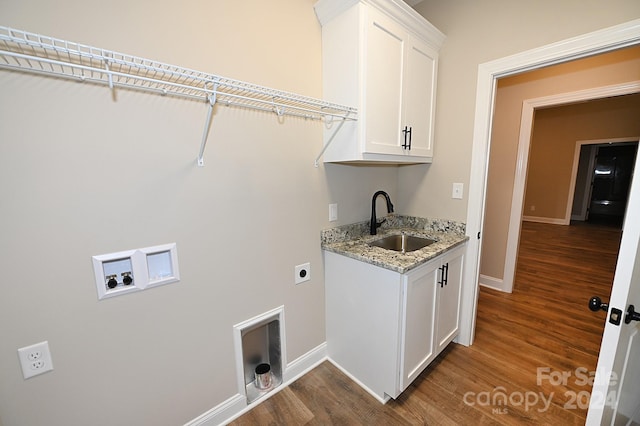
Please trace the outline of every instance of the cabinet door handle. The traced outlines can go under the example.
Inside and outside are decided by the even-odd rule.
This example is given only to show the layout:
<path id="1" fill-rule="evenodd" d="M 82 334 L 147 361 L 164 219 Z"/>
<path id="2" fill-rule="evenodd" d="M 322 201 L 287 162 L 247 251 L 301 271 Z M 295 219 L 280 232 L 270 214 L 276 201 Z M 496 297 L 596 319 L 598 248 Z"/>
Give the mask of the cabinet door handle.
<path id="1" fill-rule="evenodd" d="M 440 287 L 444 287 L 444 286 L 448 285 L 448 263 L 446 263 L 440 268 L 439 268 L 441 272 L 441 279 L 438 283 L 440 284 Z"/>
<path id="2" fill-rule="evenodd" d="M 405 127 L 402 131 L 404 135 L 404 142 L 401 146 L 403 147 L 403 149 L 411 150 L 412 131 L 412 127 L 405 126 Z M 407 135 L 408 137 L 408 142 L 407 139 Z"/>
<path id="3" fill-rule="evenodd" d="M 442 288 L 446 285 L 445 270 L 445 265 L 442 266 L 438 268 L 438 270 L 440 273 L 440 277 L 437 283 Z"/>
<path id="4" fill-rule="evenodd" d="M 443 266 L 444 268 L 444 273 L 445 275 L 444 280 L 444 284 L 445 286 L 448 285 L 448 263 L 447 263 Z"/>
<path id="5" fill-rule="evenodd" d="M 408 127 L 409 126 L 405 126 L 402 132 L 404 136 L 404 141 L 402 145 L 403 149 L 407 149 L 410 145 L 410 142 L 408 145 L 407 140 L 407 135 L 409 134 L 410 137 L 410 131 Z"/>

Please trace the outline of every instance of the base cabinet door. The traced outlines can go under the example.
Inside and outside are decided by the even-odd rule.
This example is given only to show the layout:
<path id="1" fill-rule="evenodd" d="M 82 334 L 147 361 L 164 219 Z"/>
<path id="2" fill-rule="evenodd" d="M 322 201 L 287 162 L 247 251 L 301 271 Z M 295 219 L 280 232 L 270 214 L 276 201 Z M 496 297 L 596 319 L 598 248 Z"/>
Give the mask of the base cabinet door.
<path id="1" fill-rule="evenodd" d="M 444 255 L 441 263 L 439 277 L 436 287 L 437 299 L 437 304 L 435 338 L 436 350 L 438 353 L 458 335 L 459 328 L 460 308 L 460 298 L 464 257 L 464 251 L 461 247 Z"/>
<path id="2" fill-rule="evenodd" d="M 436 283 L 440 262 L 431 262 L 415 271 L 403 276 L 403 307 L 401 348 L 400 383 L 399 393 L 403 391 L 426 367 L 435 356 L 434 339 L 434 326 L 436 302 Z"/>

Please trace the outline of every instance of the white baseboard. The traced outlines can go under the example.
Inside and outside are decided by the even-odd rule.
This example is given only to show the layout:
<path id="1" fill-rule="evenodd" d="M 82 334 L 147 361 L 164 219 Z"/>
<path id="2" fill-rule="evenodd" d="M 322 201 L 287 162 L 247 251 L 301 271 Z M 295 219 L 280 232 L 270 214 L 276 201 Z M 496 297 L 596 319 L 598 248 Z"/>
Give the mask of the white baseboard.
<path id="1" fill-rule="evenodd" d="M 480 274 L 479 279 L 479 285 L 497 290 L 504 292 L 508 292 L 504 287 L 504 283 L 503 279 L 496 278 Z"/>
<path id="2" fill-rule="evenodd" d="M 523 221 L 534 222 L 551 224 L 564 225 L 568 225 L 569 223 L 567 220 L 559 218 L 549 218 L 545 217 L 529 216 L 523 216 L 522 219 Z"/>
<path id="3" fill-rule="evenodd" d="M 237 394 L 230 398 L 196 418 L 185 424 L 185 426 L 215 426 L 224 424 L 236 417 L 247 408 L 246 397 L 245 395 Z"/>
<path id="4" fill-rule="evenodd" d="M 247 405 L 246 396 L 239 393 L 235 395 L 196 418 L 185 424 L 185 426 L 212 426 L 225 425 L 253 408 L 289 385 L 327 359 L 326 341 L 320 345 L 288 364 L 287 365 L 283 374 L 283 383 L 271 392 L 269 392 L 250 405 Z"/>
<path id="5" fill-rule="evenodd" d="M 326 342 L 325 342 L 288 364 L 284 374 L 284 382 L 288 384 L 292 383 L 305 374 L 326 360 L 327 360 L 327 349 Z"/>

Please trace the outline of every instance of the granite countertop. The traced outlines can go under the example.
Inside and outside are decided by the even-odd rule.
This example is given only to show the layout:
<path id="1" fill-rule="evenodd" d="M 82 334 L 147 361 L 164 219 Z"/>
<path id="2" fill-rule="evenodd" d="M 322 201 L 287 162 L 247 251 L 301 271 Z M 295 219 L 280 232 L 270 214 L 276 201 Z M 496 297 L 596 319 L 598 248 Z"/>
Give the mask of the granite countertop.
<path id="1" fill-rule="evenodd" d="M 321 243 L 322 249 L 401 273 L 405 273 L 457 246 L 464 244 L 469 239 L 465 234 L 465 224 L 446 220 L 422 218 L 392 214 L 385 217 L 386 221 L 378 230 L 376 235 L 369 235 L 369 221 L 322 230 Z M 404 232 L 408 235 L 429 238 L 437 241 L 436 242 L 419 250 L 403 253 L 378 247 L 368 246 L 369 242 L 391 235 L 396 235 Z"/>

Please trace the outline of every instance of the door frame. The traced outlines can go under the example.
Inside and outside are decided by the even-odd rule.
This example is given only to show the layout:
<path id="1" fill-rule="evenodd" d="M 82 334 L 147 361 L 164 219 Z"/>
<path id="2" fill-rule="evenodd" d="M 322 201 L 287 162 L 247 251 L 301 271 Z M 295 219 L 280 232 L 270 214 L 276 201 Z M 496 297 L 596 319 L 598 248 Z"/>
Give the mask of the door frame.
<path id="1" fill-rule="evenodd" d="M 473 344 L 477 311 L 479 270 L 479 261 L 481 253 L 481 237 L 485 208 L 489 150 L 497 79 L 555 64 L 635 45 L 640 44 L 640 18 L 625 23 L 492 61 L 480 64 L 478 70 L 473 138 L 469 188 L 469 196 L 466 223 L 467 234 L 470 238 L 467 248 L 467 262 L 464 273 L 461 316 L 461 328 L 458 342 L 465 345 Z"/>
<path id="2" fill-rule="evenodd" d="M 572 177 L 574 192 L 572 204 L 572 213 L 569 220 L 586 221 L 588 218 L 588 205 L 591 198 L 591 184 L 594 175 L 595 159 L 596 155 L 595 150 L 591 149 L 590 148 L 587 163 L 582 167 L 586 167 L 587 171 L 584 181 L 579 184 L 582 186 L 581 206 L 580 211 L 576 214 L 573 213 L 573 206 L 575 202 L 575 193 L 578 186 L 578 181 L 577 176 L 579 172 L 582 151 L 583 147 L 590 146 L 597 146 L 597 144 L 590 144 L 589 141 L 577 141 L 574 156 L 574 167 L 576 171 L 575 175 Z"/>
<path id="3" fill-rule="evenodd" d="M 515 275 L 517 255 L 520 237 L 520 226 L 523 215 L 526 182 L 530 148 L 534 119 L 534 113 L 537 108 L 555 107 L 574 103 L 630 94 L 640 92 L 640 81 L 624 83 L 600 87 L 530 99 L 523 101 L 516 167 L 516 172 L 512 197 L 509 225 L 501 290 L 510 293 L 512 292 Z M 566 209 L 565 218 L 552 220 L 545 222 L 565 225 L 569 225 L 575 185 L 575 175 L 577 171 L 577 165 L 574 161 L 572 176 L 572 180 L 569 192 L 569 199 Z"/>

